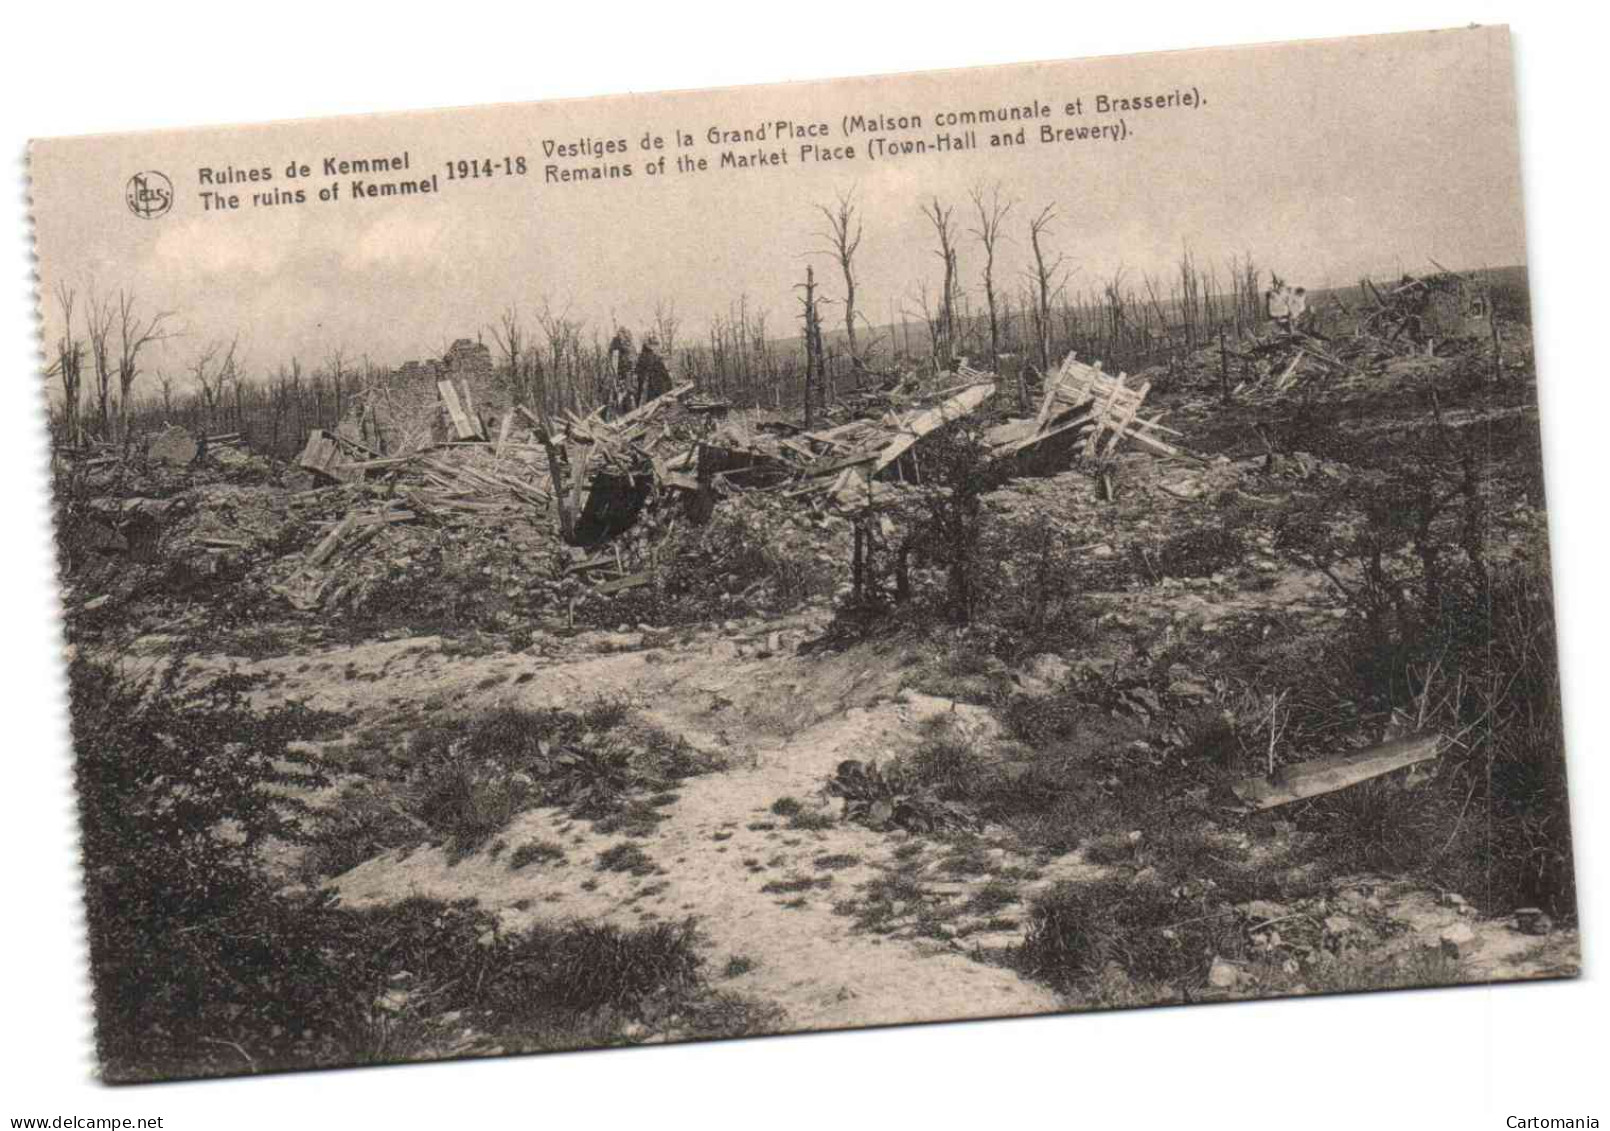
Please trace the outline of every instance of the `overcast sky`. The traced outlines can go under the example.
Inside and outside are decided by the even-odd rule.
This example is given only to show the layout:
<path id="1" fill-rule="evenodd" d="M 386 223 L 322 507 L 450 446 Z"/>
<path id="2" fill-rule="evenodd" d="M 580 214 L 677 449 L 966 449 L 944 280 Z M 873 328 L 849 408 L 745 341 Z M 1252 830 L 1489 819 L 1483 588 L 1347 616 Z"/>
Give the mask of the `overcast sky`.
<path id="1" fill-rule="evenodd" d="M 1501 28 L 1167 54 L 861 80 L 495 107 L 432 116 L 397 114 L 218 130 L 160 132 L 38 143 L 32 154 L 32 191 L 42 286 L 133 287 L 146 309 L 173 309 L 185 335 L 152 350 L 145 367 L 176 370 L 207 341 L 240 333 L 251 369 L 266 372 L 295 354 L 312 366 L 334 347 L 387 364 L 438 354 L 453 337 L 474 337 L 511 301 L 530 315 L 545 301 L 607 334 L 612 318 L 641 328 L 660 300 L 673 303 L 691 337 L 740 295 L 770 312 L 775 336 L 795 333 L 794 285 L 812 261 L 830 299 L 842 294 L 834 264 L 816 257 L 824 222 L 813 206 L 853 190 L 866 230 L 857 263 L 862 310 L 881 325 L 894 307 L 913 308 L 920 279 L 934 286 L 941 270 L 920 204 L 937 194 L 969 229 L 968 187 L 999 182 L 1015 204 L 996 272 L 1015 286 L 1028 262 L 1027 217 L 1051 202 L 1060 210 L 1049 243 L 1076 268 L 1071 285 L 1081 289 L 1119 268 L 1168 276 L 1186 245 L 1206 265 L 1249 251 L 1261 265 L 1309 287 L 1350 284 L 1364 271 L 1518 265 L 1525 255 L 1509 40 Z M 924 128 L 887 136 L 933 140 L 936 113 L 1038 102 L 1053 106 L 1052 126 L 1126 123 L 1129 140 L 1041 146 L 1033 137 L 1025 148 L 868 161 L 862 135 L 857 160 L 801 165 L 793 142 L 788 167 L 646 176 L 638 140 L 646 130 L 664 135 L 673 162 L 677 127 L 699 138 L 689 153 L 715 161 L 722 147 L 705 143 L 709 126 L 740 128 L 780 118 L 828 122 L 837 146 L 843 114 L 921 115 Z M 406 152 L 413 170 L 368 180 L 441 174 L 450 159 L 526 155 L 528 174 L 442 185 L 440 195 L 349 201 L 351 177 L 323 177 L 321 160 Z M 226 191 L 343 186 L 338 202 L 203 213 L 199 169 L 270 167 L 275 180 Z M 545 158 L 542 142 L 624 138 L 635 176 L 600 183 L 544 184 L 544 165 L 590 165 L 589 158 Z M 131 173 L 163 170 L 177 188 L 171 212 L 151 220 L 132 215 L 124 201 Z M 1203 107 L 1095 115 L 1094 97 L 1200 90 Z M 977 294 L 981 253 L 964 234 L 959 259 L 966 286 Z M 283 169 L 293 160 L 314 166 L 309 181 L 287 182 Z M 45 303 L 47 341 L 56 337 L 55 305 Z M 1063 116 L 1071 99 L 1084 100 L 1084 117 Z"/>

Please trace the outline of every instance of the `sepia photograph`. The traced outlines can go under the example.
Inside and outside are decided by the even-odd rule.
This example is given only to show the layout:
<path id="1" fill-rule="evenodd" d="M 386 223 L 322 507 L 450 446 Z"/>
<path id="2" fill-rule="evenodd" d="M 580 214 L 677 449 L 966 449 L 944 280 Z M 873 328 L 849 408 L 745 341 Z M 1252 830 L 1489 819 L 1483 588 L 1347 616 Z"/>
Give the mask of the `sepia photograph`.
<path id="1" fill-rule="evenodd" d="M 1281 1019 L 1343 994 L 1578 979 L 1583 955 L 1564 710 L 1540 391 L 1553 377 L 1535 350 L 1514 39 L 1502 24 L 752 85 L 34 139 L 25 163 L 49 519 L 76 833 L 90 1071 L 107 1084 L 135 1084 L 1172 1006 L 1142 1020 L 1167 1029 L 1204 1004 L 1278 1000 Z"/>

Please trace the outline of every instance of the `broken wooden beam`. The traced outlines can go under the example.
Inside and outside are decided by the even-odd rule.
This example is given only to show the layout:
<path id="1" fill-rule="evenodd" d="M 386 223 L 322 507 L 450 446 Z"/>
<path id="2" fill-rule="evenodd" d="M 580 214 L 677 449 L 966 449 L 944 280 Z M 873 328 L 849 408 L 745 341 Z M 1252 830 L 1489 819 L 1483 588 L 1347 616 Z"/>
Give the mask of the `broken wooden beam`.
<path id="1" fill-rule="evenodd" d="M 458 392 L 451 380 L 438 380 L 437 387 L 442 402 L 451 419 L 456 439 L 463 440 L 471 440 L 484 439 L 477 421 L 473 421 L 460 400 Z"/>
<path id="2" fill-rule="evenodd" d="M 1237 798 L 1254 809 L 1263 810 L 1338 791 L 1413 765 L 1435 759 L 1442 751 L 1442 735 L 1432 734 L 1394 740 L 1368 749 L 1281 767 L 1272 777 L 1255 777 L 1244 779 L 1231 787 Z"/>
<path id="3" fill-rule="evenodd" d="M 996 386 L 992 382 L 972 386 L 940 403 L 905 420 L 900 426 L 901 433 L 884 446 L 873 465 L 872 474 L 876 474 L 894 462 L 920 438 L 948 423 L 962 418 L 973 412 L 995 392 Z"/>

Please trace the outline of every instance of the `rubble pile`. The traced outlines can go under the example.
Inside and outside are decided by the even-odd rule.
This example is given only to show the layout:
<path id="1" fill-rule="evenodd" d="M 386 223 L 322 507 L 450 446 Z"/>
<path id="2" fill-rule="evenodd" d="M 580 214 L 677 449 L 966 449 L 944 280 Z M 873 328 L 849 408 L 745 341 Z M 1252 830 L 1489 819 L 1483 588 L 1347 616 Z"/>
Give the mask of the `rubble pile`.
<path id="1" fill-rule="evenodd" d="M 951 422 L 976 419 L 992 459 L 1011 460 L 1024 474 L 1111 455 L 1126 441 L 1154 455 L 1181 456 L 1156 414 L 1142 415 L 1149 387 L 1069 357 L 1048 379 L 1035 415 L 1005 420 L 993 412 L 997 378 L 965 366 L 924 379 L 903 376 L 834 404 L 827 427 L 810 430 L 701 396 L 689 381 L 621 416 L 512 407 L 494 421 L 477 416 L 466 385 L 440 380 L 434 422 L 400 451 L 377 452 L 360 429 L 313 430 L 293 469 L 278 467 L 242 448 L 239 435 L 193 438 L 172 427 L 149 439 L 147 452 L 97 449 L 74 455 L 88 490 L 78 540 L 87 552 L 184 562 L 184 584 L 250 577 L 266 591 L 302 613 L 364 613 L 449 600 L 441 583 L 459 580 L 460 612 L 473 619 L 523 616 L 560 606 L 573 616 L 578 596 L 605 597 L 643 586 L 695 543 L 686 532 L 709 522 L 719 503 L 753 495 L 749 526 L 759 532 L 799 519 L 802 561 L 815 562 L 826 534 L 880 509 L 923 480 L 922 440 Z M 722 554 L 705 545 L 693 556 L 753 588 L 743 569 L 724 561 L 759 551 L 737 538 Z"/>

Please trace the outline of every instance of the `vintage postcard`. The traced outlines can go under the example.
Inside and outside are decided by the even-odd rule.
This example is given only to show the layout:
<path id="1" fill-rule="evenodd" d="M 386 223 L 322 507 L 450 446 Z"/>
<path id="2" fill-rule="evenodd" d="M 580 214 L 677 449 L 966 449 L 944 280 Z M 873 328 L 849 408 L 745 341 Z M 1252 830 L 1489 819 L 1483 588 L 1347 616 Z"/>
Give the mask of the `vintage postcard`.
<path id="1" fill-rule="evenodd" d="M 29 169 L 99 1065 L 106 1081 L 126 1082 L 1128 1007 L 1574 976 L 1579 957 L 1510 43 L 1505 28 L 1472 29 L 800 84 L 35 141 Z"/>

